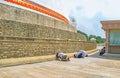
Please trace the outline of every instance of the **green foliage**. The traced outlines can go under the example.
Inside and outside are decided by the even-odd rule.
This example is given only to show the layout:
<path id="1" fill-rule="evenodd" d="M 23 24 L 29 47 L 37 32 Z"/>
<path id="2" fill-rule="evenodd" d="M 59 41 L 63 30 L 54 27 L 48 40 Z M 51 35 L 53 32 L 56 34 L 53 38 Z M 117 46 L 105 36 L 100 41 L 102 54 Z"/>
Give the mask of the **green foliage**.
<path id="1" fill-rule="evenodd" d="M 78 29 L 77 33 L 83 34 L 86 38 L 88 42 L 89 38 L 87 34 L 79 30 Z"/>
<path id="2" fill-rule="evenodd" d="M 104 43 L 105 39 L 100 37 L 100 36 L 93 35 L 89 35 L 89 36 L 85 33 L 79 30 L 76 32 L 84 35 L 85 35 L 85 36 L 88 42 L 89 41 L 90 41 L 91 38 L 95 38 L 97 43 Z"/>
<path id="3" fill-rule="evenodd" d="M 91 38 L 95 38 L 97 43 L 104 43 L 105 39 L 100 37 L 101 36 L 90 35 L 89 37 L 89 41 Z"/>

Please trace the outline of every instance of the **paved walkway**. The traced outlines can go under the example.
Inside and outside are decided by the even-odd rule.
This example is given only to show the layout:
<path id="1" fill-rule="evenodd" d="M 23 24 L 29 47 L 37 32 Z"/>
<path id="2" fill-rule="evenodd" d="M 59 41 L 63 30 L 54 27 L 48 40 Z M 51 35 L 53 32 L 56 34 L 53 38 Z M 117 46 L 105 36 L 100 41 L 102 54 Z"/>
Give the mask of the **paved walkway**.
<path id="1" fill-rule="evenodd" d="M 15 66 L 7 67 L 0 68 L 0 78 L 120 78 L 120 55 L 112 55 L 108 54 L 101 57 L 102 56 L 98 56 L 97 52 L 96 54 L 94 54 L 88 57 L 83 59 L 79 59 L 71 58 L 71 61 L 67 62 L 55 61 L 57 60 L 47 62 L 31 64 Z"/>

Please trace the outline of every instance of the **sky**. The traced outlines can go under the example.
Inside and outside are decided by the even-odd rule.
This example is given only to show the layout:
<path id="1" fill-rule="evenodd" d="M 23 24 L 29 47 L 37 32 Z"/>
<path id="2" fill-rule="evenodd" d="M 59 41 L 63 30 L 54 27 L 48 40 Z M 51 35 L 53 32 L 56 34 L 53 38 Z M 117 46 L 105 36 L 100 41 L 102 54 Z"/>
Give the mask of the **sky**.
<path id="1" fill-rule="evenodd" d="M 102 36 L 100 37 L 105 37 L 105 33 L 103 29 L 101 28 L 102 26 L 100 22 L 100 21 L 107 20 L 120 20 L 120 9 L 119 11 L 120 5 L 120 0 L 32 0 L 36 2 L 37 2 L 54 10 L 60 13 L 65 16 L 65 17 L 69 19 L 69 16 L 71 16 L 75 18 L 77 22 L 77 26 L 76 26 L 78 30 L 80 30 L 88 34 L 88 35 L 92 34 L 93 35 Z"/>
<path id="2" fill-rule="evenodd" d="M 77 23 L 77 27 L 76 25 L 77 30 L 80 30 L 88 34 L 89 35 L 95 35 L 100 36 L 104 38 L 105 37 L 105 33 L 103 29 L 101 28 L 102 26 L 100 22 L 100 21 L 107 20 L 120 20 L 120 9 L 119 11 L 120 5 L 120 0 L 30 0 L 33 1 L 37 3 L 45 6 L 58 12 L 63 15 L 68 19 L 69 19 L 69 15 L 70 16 L 74 17 Z M 1 1 L 3 0 L 0 0 Z"/>

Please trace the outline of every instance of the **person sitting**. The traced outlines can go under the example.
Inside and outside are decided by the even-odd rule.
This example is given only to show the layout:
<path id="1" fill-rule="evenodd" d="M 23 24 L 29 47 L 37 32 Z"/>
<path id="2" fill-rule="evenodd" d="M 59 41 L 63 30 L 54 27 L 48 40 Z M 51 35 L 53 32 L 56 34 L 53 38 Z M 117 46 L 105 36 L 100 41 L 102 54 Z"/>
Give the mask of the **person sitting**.
<path id="1" fill-rule="evenodd" d="M 70 59 L 66 56 L 68 55 L 62 52 L 56 54 L 56 59 L 60 60 L 61 61 L 70 61 Z"/>
<path id="2" fill-rule="evenodd" d="M 88 57 L 87 53 L 85 52 L 87 51 L 81 50 L 75 54 L 74 55 L 75 58 L 81 58 Z"/>
<path id="3" fill-rule="evenodd" d="M 100 50 L 99 55 L 101 56 L 105 53 L 106 49 L 105 51 L 105 47 L 104 47 Z"/>

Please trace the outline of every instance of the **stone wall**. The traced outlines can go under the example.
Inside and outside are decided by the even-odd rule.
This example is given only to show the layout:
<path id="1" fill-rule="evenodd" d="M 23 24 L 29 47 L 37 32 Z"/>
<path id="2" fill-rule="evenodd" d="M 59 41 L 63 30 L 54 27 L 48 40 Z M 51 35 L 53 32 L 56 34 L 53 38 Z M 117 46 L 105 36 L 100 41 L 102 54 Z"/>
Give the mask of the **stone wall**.
<path id="1" fill-rule="evenodd" d="M 18 8 L 13 7 L 6 5 L 0 3 L 0 59 L 10 58 L 29 57 L 37 56 L 50 55 L 57 54 L 55 53 L 61 51 L 69 53 L 76 52 L 82 49 L 87 50 L 91 50 L 96 48 L 96 43 L 88 42 L 86 42 L 86 39 L 84 35 L 77 33 L 75 28 L 60 21 L 46 16 L 35 13 L 25 10 Z"/>
<path id="2" fill-rule="evenodd" d="M 19 8 L 7 5 L 0 3 L 0 19 L 10 20 L 24 23 L 34 24 L 42 26 L 50 27 L 59 29 L 73 32 L 77 32 L 76 28 L 67 24 L 66 24 L 63 22 L 59 20 L 55 19 L 54 19 L 51 17 L 50 17 L 40 14 L 26 10 Z"/>
<path id="3" fill-rule="evenodd" d="M 26 57 L 40 56 L 47 55 L 52 55 L 57 53 L 58 52 L 62 51 L 67 53 L 71 53 L 76 52 L 82 49 L 87 50 L 95 49 L 96 48 L 96 44 L 95 43 L 80 41 L 63 40 L 59 40 L 47 39 L 42 39 L 44 40 L 34 41 L 9 41 L 1 40 L 0 43 L 0 59 L 11 58 Z"/>
<path id="4" fill-rule="evenodd" d="M 86 41 L 86 39 L 84 35 L 78 34 L 73 32 L 61 30 L 62 29 L 57 29 L 49 27 L 43 26 L 38 25 L 34 24 L 23 23 L 9 20 L 0 20 L 0 36 L 6 37 L 9 38 L 8 41 L 12 36 L 12 38 L 25 39 L 27 38 L 36 40 L 41 39 L 64 39 L 69 40 L 67 39 L 71 40 L 75 40 Z"/>
<path id="5" fill-rule="evenodd" d="M 27 57 L 39 56 L 43 55 L 56 54 L 56 52 L 63 51 L 68 53 L 72 52 L 76 52 L 80 50 L 80 49 L 89 50 L 97 48 L 95 43 L 86 42 L 86 40 L 85 36 L 77 33 L 72 32 L 59 29 L 52 28 L 50 27 L 42 26 L 34 24 L 23 23 L 9 20 L 0 20 L 0 59 L 9 58 Z"/>

